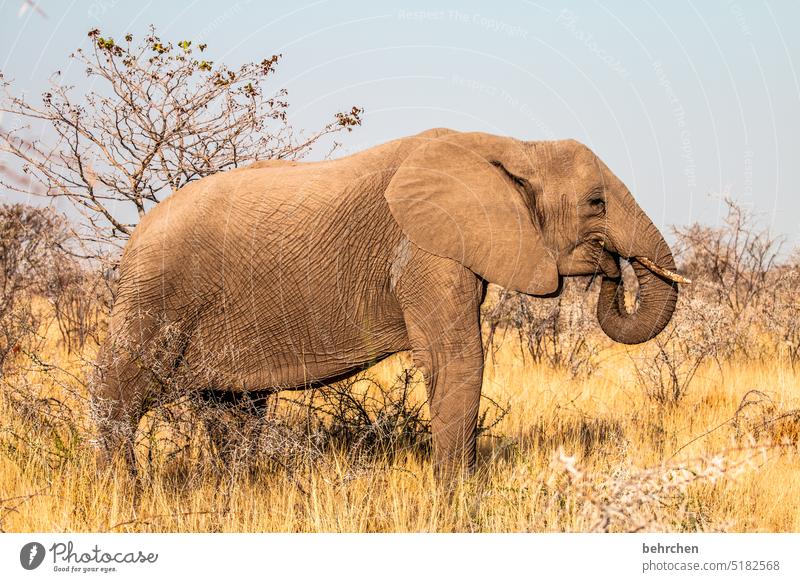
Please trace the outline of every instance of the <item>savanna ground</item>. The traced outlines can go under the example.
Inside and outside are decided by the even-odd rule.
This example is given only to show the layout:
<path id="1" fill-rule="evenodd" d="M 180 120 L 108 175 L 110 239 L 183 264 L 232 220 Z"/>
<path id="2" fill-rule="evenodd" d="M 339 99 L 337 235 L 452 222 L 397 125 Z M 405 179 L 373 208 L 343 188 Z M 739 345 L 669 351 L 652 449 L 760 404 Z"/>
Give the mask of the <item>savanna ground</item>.
<path id="1" fill-rule="evenodd" d="M 141 422 L 137 450 L 142 485 L 136 490 L 121 468 L 101 474 L 95 466 L 94 429 L 87 397 L 96 346 L 104 333 L 105 315 L 96 280 L 76 278 L 79 293 L 32 286 L 15 305 L 17 331 L 12 344 L 7 324 L 0 408 L 0 527 L 3 531 L 336 532 L 477 531 L 487 532 L 616 531 L 800 531 L 800 327 L 795 287 L 800 271 L 794 259 L 778 261 L 777 244 L 734 205 L 723 228 L 694 227 L 676 232 L 681 268 L 696 280 L 682 294 L 674 320 L 657 340 L 633 348 L 611 343 L 598 331 L 593 312 L 595 291 L 588 281 L 574 281 L 560 299 L 536 300 L 492 289 L 483 310 L 487 350 L 478 469 L 451 494 L 439 490 L 432 477 L 424 386 L 404 353 L 385 361 L 349 382 L 310 391 L 280 393 L 258 416 L 222 406 L 210 408 L 187 398 L 160 407 Z"/>
<path id="2" fill-rule="evenodd" d="M 317 146 L 339 147 L 336 138 L 361 125 L 363 108 L 345 108 L 316 130 L 297 131 L 289 122 L 287 91 L 272 85 L 280 54 L 235 68 L 208 59 L 205 43 L 161 40 L 152 26 L 144 36 L 106 37 L 97 29 L 87 31 L 91 46 L 69 55 L 87 77 L 87 86 L 65 85 L 56 74 L 40 100 L 0 77 L 0 154 L 0 187 L 7 192 L 69 204 L 77 223 L 47 208 L 0 203 L 0 531 L 800 531 L 800 367 L 800 255 L 788 253 L 742 209 L 729 201 L 727 219 L 719 229 L 696 225 L 671 232 L 680 269 L 695 281 L 683 289 L 673 321 L 657 339 L 637 347 L 614 345 L 598 330 L 594 314 L 597 281 L 572 281 L 560 299 L 538 300 L 491 289 L 483 316 L 487 354 L 477 472 L 449 493 L 433 482 L 424 388 L 404 354 L 387 360 L 351 381 L 306 392 L 281 393 L 254 415 L 245 402 L 236 407 L 202 405 L 189 396 L 192 386 L 149 369 L 155 384 L 183 397 L 157 406 L 140 424 L 137 445 L 140 485 L 134 488 L 125 471 L 97 472 L 95 430 L 89 399 L 94 358 L 105 333 L 119 253 L 140 217 L 172 191 L 205 176 L 265 159 L 301 160 Z"/>

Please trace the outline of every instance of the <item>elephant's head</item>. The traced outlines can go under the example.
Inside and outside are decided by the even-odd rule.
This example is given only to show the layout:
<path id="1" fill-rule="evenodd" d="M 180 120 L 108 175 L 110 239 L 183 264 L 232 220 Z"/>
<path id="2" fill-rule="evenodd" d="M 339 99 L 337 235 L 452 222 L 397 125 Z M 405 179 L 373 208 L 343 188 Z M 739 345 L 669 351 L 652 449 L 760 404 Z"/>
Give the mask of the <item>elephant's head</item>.
<path id="1" fill-rule="evenodd" d="M 561 276 L 603 274 L 597 309 L 598 320 L 606 335 L 619 342 L 631 344 L 647 341 L 659 333 L 669 322 L 677 301 L 677 283 L 689 282 L 676 274 L 673 256 L 662 235 L 638 205 L 624 184 L 585 146 L 575 141 L 526 142 L 480 133 L 449 133 L 425 141 L 409 155 L 395 173 L 385 193 L 393 215 L 413 243 L 431 253 L 455 259 L 482 277 L 507 288 L 535 295 L 553 295 L 561 291 Z M 630 260 L 639 282 L 639 304 L 633 312 L 626 310 L 619 263 L 620 257 Z"/>

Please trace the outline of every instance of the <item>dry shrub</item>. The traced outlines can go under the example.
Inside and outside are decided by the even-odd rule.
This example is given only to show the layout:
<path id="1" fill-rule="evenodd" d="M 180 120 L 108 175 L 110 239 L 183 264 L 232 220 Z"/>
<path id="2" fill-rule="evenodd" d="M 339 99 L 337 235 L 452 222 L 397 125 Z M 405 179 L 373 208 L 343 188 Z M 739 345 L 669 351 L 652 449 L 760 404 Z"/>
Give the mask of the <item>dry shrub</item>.
<path id="1" fill-rule="evenodd" d="M 733 479 L 746 470 L 756 468 L 756 461 L 764 458 L 769 449 L 765 447 L 747 447 L 727 450 L 714 455 L 678 462 L 669 462 L 653 468 L 639 468 L 628 462 L 620 466 L 610 474 L 599 477 L 587 474 L 581 467 L 576 457 L 566 456 L 562 450 L 554 458 L 548 486 L 554 495 L 550 502 L 560 504 L 577 514 L 571 521 L 577 525 L 576 531 L 593 532 L 663 532 L 686 531 L 724 531 L 728 525 L 711 523 L 704 511 L 693 499 L 692 490 L 705 485 L 711 486 L 723 479 Z"/>
<path id="2" fill-rule="evenodd" d="M 772 275 L 774 283 L 762 311 L 766 330 L 773 337 L 777 354 L 789 361 L 794 370 L 800 362 L 800 296 L 797 291 L 800 286 L 800 252 L 796 250 L 788 263 L 777 267 Z"/>
<path id="3" fill-rule="evenodd" d="M 5 420 L 0 427 L 0 446 L 9 457 L 14 459 L 21 468 L 32 465 L 54 469 L 64 463 L 79 458 L 79 452 L 86 443 L 86 427 L 81 425 L 75 411 L 64 400 L 44 394 L 38 386 L 24 385 L 4 385 L 0 397 L 6 410 L 13 411 L 14 417 Z"/>
<path id="4" fill-rule="evenodd" d="M 731 421 L 736 439 L 740 441 L 749 441 L 788 444 L 800 444 L 800 409 L 782 409 L 767 392 L 755 389 L 751 389 L 744 395 Z"/>
<path id="5" fill-rule="evenodd" d="M 725 197 L 727 212 L 722 227 L 711 227 L 698 224 L 673 230 L 677 239 L 676 254 L 681 267 L 693 280 L 693 284 L 682 289 L 683 293 L 722 309 L 718 313 L 719 323 L 735 350 L 746 357 L 759 357 L 763 355 L 760 335 L 764 330 L 764 315 L 775 309 L 775 291 L 779 278 L 782 240 L 760 224 L 757 216 L 735 201 Z"/>
<path id="6" fill-rule="evenodd" d="M 557 298 L 543 299 L 501 289 L 495 291 L 483 308 L 483 321 L 487 329 L 486 352 L 493 355 L 508 332 L 515 335 L 519 342 L 523 359 L 528 356 L 535 362 L 566 370 L 573 376 L 591 373 L 595 368 L 595 357 L 599 351 L 599 343 L 592 338 L 597 329 L 593 320 L 595 293 L 587 293 L 589 278 L 578 278 L 564 282 L 563 292 Z"/>
<path id="7" fill-rule="evenodd" d="M 387 387 L 368 375 L 362 374 L 340 383 L 313 389 L 306 404 L 313 410 L 317 427 L 326 433 L 325 447 L 345 448 L 353 459 L 366 459 L 376 456 L 394 457 L 400 451 L 410 451 L 427 454 L 430 448 L 430 425 L 426 415 L 424 400 L 414 397 L 415 388 L 421 383 L 412 370 L 406 369 Z"/>
<path id="8" fill-rule="evenodd" d="M 7 413 L 0 420 L 0 449 L 20 467 L 27 470 L 32 467 L 47 471 L 55 469 L 70 463 L 81 463 L 86 457 L 82 454 L 90 444 L 94 427 L 87 413 L 89 406 L 84 378 L 88 376 L 92 363 L 84 361 L 80 366 L 72 365 L 68 370 L 57 363 L 45 361 L 38 355 L 45 352 L 49 339 L 35 330 L 29 337 L 25 347 L 16 355 L 13 369 L 0 379 L 0 405 Z"/>
<path id="9" fill-rule="evenodd" d="M 678 306 L 671 322 L 661 334 L 631 355 L 637 383 L 651 399 L 661 405 L 677 405 L 685 396 L 701 365 L 710 360 L 718 361 L 730 351 L 732 344 L 725 325 L 723 308 L 691 295 L 684 294 L 679 297 Z"/>
<path id="10" fill-rule="evenodd" d="M 76 258 L 73 251 L 76 241 L 67 221 L 51 209 L 18 204 L 0 205 L 0 303 L 0 368 L 10 354 L 19 354 L 21 350 L 30 350 L 30 343 L 37 334 L 45 331 L 53 317 L 59 329 L 61 338 L 68 351 L 82 349 L 90 337 L 99 343 L 98 334 L 105 317 L 108 294 L 104 280 L 92 271 L 91 265 Z M 45 303 L 50 304 L 51 310 L 38 308 Z"/>
<path id="11" fill-rule="evenodd" d="M 160 469 L 192 481 L 222 474 L 232 478 L 243 475 L 257 476 L 279 472 L 303 489 L 309 476 L 335 464 L 347 470 L 336 472 L 343 482 L 367 473 L 389 470 L 406 455 L 414 455 L 424 459 L 429 456 L 431 444 L 430 424 L 424 399 L 418 397 L 421 380 L 415 370 L 405 369 L 388 385 L 365 373 L 334 384 L 319 386 L 292 397 L 263 393 L 235 398 L 217 392 L 211 397 L 191 394 L 173 402 L 163 402 L 149 414 L 139 437 L 140 459 L 144 457 L 150 477 L 157 475 Z M 487 434 L 508 414 L 509 408 L 485 397 L 479 421 L 479 434 Z"/>
<path id="12" fill-rule="evenodd" d="M 73 257 L 62 254 L 54 262 L 47 286 L 42 293 L 52 308 L 61 338 L 68 353 L 80 353 L 89 341 L 99 346 L 111 301 L 111 288 L 105 276 Z"/>
<path id="13" fill-rule="evenodd" d="M 52 265 L 56 259 L 60 244 L 66 237 L 64 223 L 52 210 L 19 204 L 5 204 L 0 207 L 0 373 L 9 372 L 3 369 L 10 355 L 18 354 L 39 327 L 39 318 L 33 306 L 34 298 L 48 287 Z"/>

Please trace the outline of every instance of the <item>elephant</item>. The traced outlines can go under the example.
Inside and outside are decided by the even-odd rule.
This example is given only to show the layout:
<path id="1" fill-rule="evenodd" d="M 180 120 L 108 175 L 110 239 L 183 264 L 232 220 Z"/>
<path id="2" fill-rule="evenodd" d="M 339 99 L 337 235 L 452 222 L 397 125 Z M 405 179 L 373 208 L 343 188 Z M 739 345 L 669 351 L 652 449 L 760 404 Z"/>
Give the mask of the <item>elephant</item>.
<path id="1" fill-rule="evenodd" d="M 273 160 L 210 175 L 180 188 L 145 214 L 127 243 L 120 262 L 118 288 L 105 341 L 98 357 L 99 376 L 91 392 L 99 418 L 99 439 L 105 460 L 123 454 L 133 465 L 133 436 L 140 420 L 165 386 L 141 363 L 146 352 L 162 371 L 191 369 L 191 382 L 184 382 L 179 390 L 237 396 L 309 387 L 345 378 L 392 354 L 409 350 L 425 381 L 431 426 L 434 471 L 439 476 L 463 475 L 476 466 L 476 432 L 484 362 L 480 309 L 488 283 L 533 296 L 558 296 L 565 277 L 596 275 L 602 277 L 596 313 L 600 328 L 617 343 L 634 344 L 652 339 L 668 324 L 676 306 L 680 277 L 668 244 L 619 178 L 586 146 L 575 140 L 529 141 L 477 132 L 432 129 L 334 160 L 306 162 Z M 638 280 L 638 306 L 626 308 L 619 259 L 629 260 Z"/>

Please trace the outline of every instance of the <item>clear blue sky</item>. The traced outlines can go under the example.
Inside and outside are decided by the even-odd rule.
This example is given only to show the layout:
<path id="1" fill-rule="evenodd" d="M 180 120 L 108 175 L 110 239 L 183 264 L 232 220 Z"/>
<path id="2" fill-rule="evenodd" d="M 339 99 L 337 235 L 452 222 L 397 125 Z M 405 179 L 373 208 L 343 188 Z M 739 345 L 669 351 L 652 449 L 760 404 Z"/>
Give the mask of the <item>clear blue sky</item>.
<path id="1" fill-rule="evenodd" d="M 52 72 L 61 68 L 81 88 L 81 71 L 66 69 L 68 52 L 87 42 L 86 31 L 95 27 L 118 38 L 129 32 L 140 36 L 152 23 L 167 40 L 191 39 L 208 43 L 212 59 L 234 65 L 280 52 L 284 55 L 275 83 L 289 89 L 293 125 L 313 129 L 327 121 L 332 113 L 357 103 L 367 109 L 363 127 L 343 139 L 349 152 L 433 126 L 507 134 L 524 139 L 577 138 L 593 148 L 627 184 L 658 226 L 719 221 L 722 208 L 717 195 L 725 192 L 751 206 L 793 245 L 800 244 L 800 37 L 795 32 L 800 19 L 800 1 L 695 1 L 501 2 L 365 2 L 320 0 L 309 2 L 123 2 L 116 0 L 72 1 L 38 0 L 47 20 L 30 10 L 18 16 L 22 0 L 0 1 L 0 68 L 20 88 L 39 93 Z"/>

